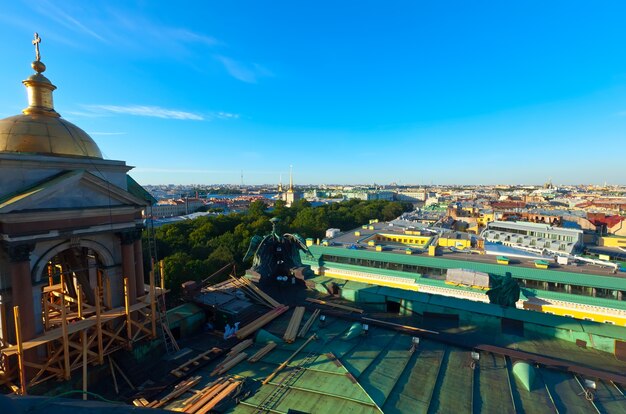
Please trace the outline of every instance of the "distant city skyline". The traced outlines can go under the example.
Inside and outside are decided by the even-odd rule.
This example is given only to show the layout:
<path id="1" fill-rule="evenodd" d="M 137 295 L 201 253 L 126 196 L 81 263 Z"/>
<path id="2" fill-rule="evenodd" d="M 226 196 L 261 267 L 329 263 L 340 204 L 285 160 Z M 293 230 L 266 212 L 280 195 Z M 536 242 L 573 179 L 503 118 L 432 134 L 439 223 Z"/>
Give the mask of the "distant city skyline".
<path id="1" fill-rule="evenodd" d="M 608 1 L 593 6 L 581 1 L 474 3 L 455 1 L 445 3 L 325 2 L 306 4 L 278 1 L 268 5 L 250 1 L 215 3 L 192 1 L 179 6 L 163 1 L 46 1 L 4 3 L 0 27 L 3 63 L 0 67 L 0 118 L 18 114 L 27 104 L 22 80 L 32 73 L 29 65 L 36 55 L 31 40 L 35 30 L 41 37 L 41 58 L 48 68 L 45 74 L 58 88 L 54 95 L 57 112 L 89 133 L 107 158 L 122 160 L 135 167 L 130 174 L 142 184 L 240 183 L 242 169 L 245 184 L 277 183 L 281 174 L 288 182 L 289 166 L 293 164 L 295 184 L 382 184 L 424 185 L 541 184 L 550 179 L 556 184 L 626 184 L 626 54 L 622 53 L 626 38 L 626 2 Z"/>

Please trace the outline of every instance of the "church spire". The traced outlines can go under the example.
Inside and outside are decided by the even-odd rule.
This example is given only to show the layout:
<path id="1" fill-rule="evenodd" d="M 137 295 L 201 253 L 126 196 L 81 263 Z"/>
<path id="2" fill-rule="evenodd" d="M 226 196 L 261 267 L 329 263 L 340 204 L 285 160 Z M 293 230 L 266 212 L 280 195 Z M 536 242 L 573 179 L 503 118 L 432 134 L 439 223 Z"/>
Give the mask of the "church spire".
<path id="1" fill-rule="evenodd" d="M 35 47 L 36 60 L 31 63 L 31 67 L 38 73 L 32 75 L 22 82 L 27 87 L 29 106 L 21 112 L 27 115 L 35 114 L 56 117 L 61 117 L 54 109 L 52 93 L 56 88 L 42 73 L 46 70 L 46 66 L 41 60 L 39 44 L 41 43 L 41 39 L 36 32 L 32 43 Z"/>
<path id="2" fill-rule="evenodd" d="M 280 175 L 279 181 L 278 192 L 281 193 L 285 190 L 283 190 L 282 181 L 282 172 Z"/>
<path id="3" fill-rule="evenodd" d="M 293 175 L 292 173 L 293 167 L 294 166 L 290 165 L 290 177 L 289 192 L 293 192 L 294 191 L 293 184 Z"/>

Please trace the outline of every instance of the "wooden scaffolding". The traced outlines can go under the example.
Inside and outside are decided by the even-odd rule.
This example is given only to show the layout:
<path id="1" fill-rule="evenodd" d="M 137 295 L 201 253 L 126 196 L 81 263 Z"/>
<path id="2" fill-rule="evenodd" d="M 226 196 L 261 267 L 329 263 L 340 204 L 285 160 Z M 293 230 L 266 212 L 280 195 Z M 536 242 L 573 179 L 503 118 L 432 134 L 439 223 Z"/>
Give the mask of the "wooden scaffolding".
<path id="1" fill-rule="evenodd" d="M 163 288 L 155 286 L 154 272 L 150 271 L 150 286 L 146 285 L 148 293 L 137 298 L 136 303 L 131 304 L 128 286 L 128 279 L 124 278 L 124 306 L 111 308 L 111 298 L 103 297 L 101 279 L 94 291 L 95 305 L 86 304 L 80 288 L 76 289 L 75 296 L 70 295 L 61 276 L 61 283 L 54 284 L 51 276 L 49 285 L 43 288 L 43 333 L 29 340 L 22 340 L 19 306 L 15 306 L 13 310 L 15 322 L 15 344 L 5 344 L 0 350 L 0 385 L 7 384 L 17 393 L 26 395 L 28 388 L 52 378 L 64 380 L 69 379 L 72 371 L 82 367 L 85 378 L 87 365 L 103 364 L 105 356 L 121 349 L 131 350 L 134 342 L 147 338 L 154 340 L 157 336 L 157 298 L 167 292 Z M 0 317 L 5 321 L 8 312 L 4 309 L 0 309 Z"/>

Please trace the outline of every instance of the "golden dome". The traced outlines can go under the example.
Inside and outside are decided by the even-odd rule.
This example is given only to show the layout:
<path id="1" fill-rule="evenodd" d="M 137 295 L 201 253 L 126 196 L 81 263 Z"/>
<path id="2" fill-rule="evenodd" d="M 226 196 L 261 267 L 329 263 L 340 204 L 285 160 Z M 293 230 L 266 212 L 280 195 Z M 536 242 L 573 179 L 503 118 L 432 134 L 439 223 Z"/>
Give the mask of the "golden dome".
<path id="1" fill-rule="evenodd" d="M 36 60 L 32 63 L 32 67 L 37 73 L 32 75 L 23 81 L 28 93 L 29 106 L 22 111 L 23 115 L 14 116 L 0 120 L 0 152 L 26 153 L 61 156 L 75 156 L 97 158 L 102 158 L 102 154 L 95 142 L 85 131 L 65 120 L 54 110 L 52 92 L 57 88 L 42 74 L 46 69 L 45 65 L 40 61 L 39 49 L 40 37 L 35 33 Z"/>
<path id="2" fill-rule="evenodd" d="M 59 117 L 54 117 L 36 114 L 25 114 L 10 117 L 0 120 L 0 152 L 9 152 L 67 156 L 76 156 L 98 158 L 102 158 L 101 152 L 91 137 L 84 131 L 75 125 Z"/>

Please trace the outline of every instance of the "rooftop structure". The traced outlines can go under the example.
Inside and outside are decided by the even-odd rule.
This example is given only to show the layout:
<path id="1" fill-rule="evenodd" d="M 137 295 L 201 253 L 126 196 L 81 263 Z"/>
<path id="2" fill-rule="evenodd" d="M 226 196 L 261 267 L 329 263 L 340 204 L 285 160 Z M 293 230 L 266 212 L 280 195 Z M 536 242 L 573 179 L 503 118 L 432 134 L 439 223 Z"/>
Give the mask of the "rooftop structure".
<path id="1" fill-rule="evenodd" d="M 555 227 L 549 224 L 522 222 L 518 221 L 514 222 L 494 221 L 487 224 L 487 227 L 481 234 L 487 241 L 498 242 L 508 245 L 515 245 L 534 248 L 540 250 L 544 249 L 555 253 L 572 254 L 582 246 L 582 241 L 583 231 L 578 229 Z"/>

